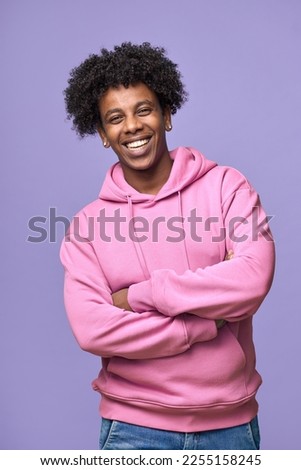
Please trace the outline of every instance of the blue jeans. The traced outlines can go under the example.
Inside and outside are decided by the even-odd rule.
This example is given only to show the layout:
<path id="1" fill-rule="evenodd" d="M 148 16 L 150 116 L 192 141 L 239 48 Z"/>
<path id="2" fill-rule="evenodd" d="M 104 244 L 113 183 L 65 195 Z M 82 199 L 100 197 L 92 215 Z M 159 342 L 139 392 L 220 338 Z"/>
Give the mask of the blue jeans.
<path id="1" fill-rule="evenodd" d="M 106 419 L 102 419 L 102 421 L 99 444 L 99 448 L 105 450 L 225 450 L 229 449 L 234 450 L 258 450 L 260 445 L 260 437 L 257 416 L 251 422 L 233 427 L 201 432 L 195 432 L 189 433 L 168 431 L 134 425 L 118 421 L 114 421 Z"/>

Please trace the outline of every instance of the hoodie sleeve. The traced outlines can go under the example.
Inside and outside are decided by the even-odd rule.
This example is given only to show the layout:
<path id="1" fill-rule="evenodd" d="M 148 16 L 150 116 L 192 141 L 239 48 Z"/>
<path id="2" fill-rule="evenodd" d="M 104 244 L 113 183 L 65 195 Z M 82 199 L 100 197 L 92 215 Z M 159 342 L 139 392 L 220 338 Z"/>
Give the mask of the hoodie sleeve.
<path id="1" fill-rule="evenodd" d="M 274 270 L 274 245 L 267 218 L 257 194 L 240 173 L 233 170 L 224 182 L 226 197 L 222 197 L 222 211 L 223 215 L 226 250 L 233 251 L 234 255 L 232 259 L 194 271 L 188 270 L 179 276 L 174 270 L 164 269 L 154 271 L 149 280 L 133 285 L 129 289 L 128 301 L 132 308 L 138 311 L 154 308 L 166 315 L 173 317 L 183 312 L 188 312 L 209 319 L 223 319 L 227 321 L 237 321 L 242 320 L 254 314 L 257 310 L 271 287 Z M 229 186 L 233 188 L 233 175 L 236 181 L 234 190 L 229 191 Z"/>
<path id="2" fill-rule="evenodd" d="M 60 255 L 65 271 L 64 300 L 68 318 L 75 337 L 82 349 L 98 356 L 106 357 L 119 356 L 131 359 L 145 359 L 172 356 L 185 352 L 196 342 L 212 340 L 217 334 L 217 329 L 214 321 L 199 318 L 188 314 L 184 314 L 174 318 L 167 317 L 156 311 L 146 311 L 141 314 L 124 310 L 116 307 L 112 303 L 111 292 L 94 251 L 93 245 L 86 239 L 79 239 L 69 232 L 62 244 Z"/>

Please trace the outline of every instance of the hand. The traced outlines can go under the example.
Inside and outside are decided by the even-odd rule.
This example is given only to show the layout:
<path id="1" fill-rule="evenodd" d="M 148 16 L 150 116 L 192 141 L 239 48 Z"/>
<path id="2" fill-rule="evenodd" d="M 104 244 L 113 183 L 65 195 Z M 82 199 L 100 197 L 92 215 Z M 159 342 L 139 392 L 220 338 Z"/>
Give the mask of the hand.
<path id="1" fill-rule="evenodd" d="M 220 320 L 215 320 L 216 325 L 217 329 L 219 329 L 223 327 L 226 323 L 226 321 L 222 319 Z"/>
<path id="2" fill-rule="evenodd" d="M 123 309 L 129 311 L 133 311 L 128 302 L 128 298 L 127 300 L 128 294 L 128 288 L 124 288 L 112 294 L 113 305 L 121 309 Z"/>
<path id="3" fill-rule="evenodd" d="M 225 257 L 225 260 L 231 260 L 234 256 L 234 252 L 231 250 L 229 250 L 229 253 L 228 251 Z"/>

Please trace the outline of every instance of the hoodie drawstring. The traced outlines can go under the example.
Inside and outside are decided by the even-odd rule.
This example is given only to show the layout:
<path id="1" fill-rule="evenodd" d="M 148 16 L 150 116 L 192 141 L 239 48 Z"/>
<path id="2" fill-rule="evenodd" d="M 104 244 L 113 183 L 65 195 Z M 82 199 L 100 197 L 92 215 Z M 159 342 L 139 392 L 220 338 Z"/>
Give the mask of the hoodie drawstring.
<path id="1" fill-rule="evenodd" d="M 147 266 L 143 251 L 140 244 L 139 240 L 135 241 L 136 240 L 132 240 L 140 266 L 144 275 L 145 279 L 145 280 L 149 280 L 150 276 L 150 274 L 147 268 Z M 133 210 L 133 205 L 132 200 L 130 195 L 127 195 L 127 199 L 129 211 L 129 221 L 128 226 L 129 226 L 131 219 L 132 221 L 134 217 Z M 135 229 L 134 228 L 134 223 L 131 228 Z"/>
<path id="2" fill-rule="evenodd" d="M 142 248 L 139 239 L 135 240 L 131 236 L 136 254 L 138 260 L 145 279 L 146 280 L 150 279 L 150 275 Z M 191 269 L 188 256 L 188 252 L 186 242 L 186 234 L 184 226 L 184 220 L 182 206 L 181 190 L 177 191 L 178 209 L 178 213 L 180 217 L 182 225 L 184 236 L 182 244 L 183 249 L 184 253 L 184 257 L 187 267 L 187 269 Z M 132 230 L 134 230 L 134 218 L 133 203 L 130 195 L 127 195 L 127 200 L 129 212 L 129 221 L 128 226 L 130 226 L 130 222 L 132 224 L 130 228 Z"/>
<path id="3" fill-rule="evenodd" d="M 187 268 L 190 269 L 191 269 L 188 256 L 188 253 L 186 241 L 186 234 L 184 226 L 184 219 L 183 215 L 182 204 L 181 191 L 179 190 L 177 191 L 178 197 L 178 211 L 182 222 L 182 226 L 184 235 L 183 243 L 185 259 L 187 264 Z"/>

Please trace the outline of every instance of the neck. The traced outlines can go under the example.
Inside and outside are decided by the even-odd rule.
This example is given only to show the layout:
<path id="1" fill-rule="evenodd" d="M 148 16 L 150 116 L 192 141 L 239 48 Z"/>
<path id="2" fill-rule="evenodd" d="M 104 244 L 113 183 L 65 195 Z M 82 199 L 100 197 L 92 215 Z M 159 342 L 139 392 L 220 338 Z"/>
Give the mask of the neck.
<path id="1" fill-rule="evenodd" d="M 161 159 L 157 166 L 144 170 L 129 170 L 127 167 L 123 166 L 124 177 L 128 184 L 132 186 L 136 190 L 141 193 L 148 194 L 156 195 L 164 185 L 168 179 L 172 168 L 173 161 L 169 155 L 165 158 Z"/>

